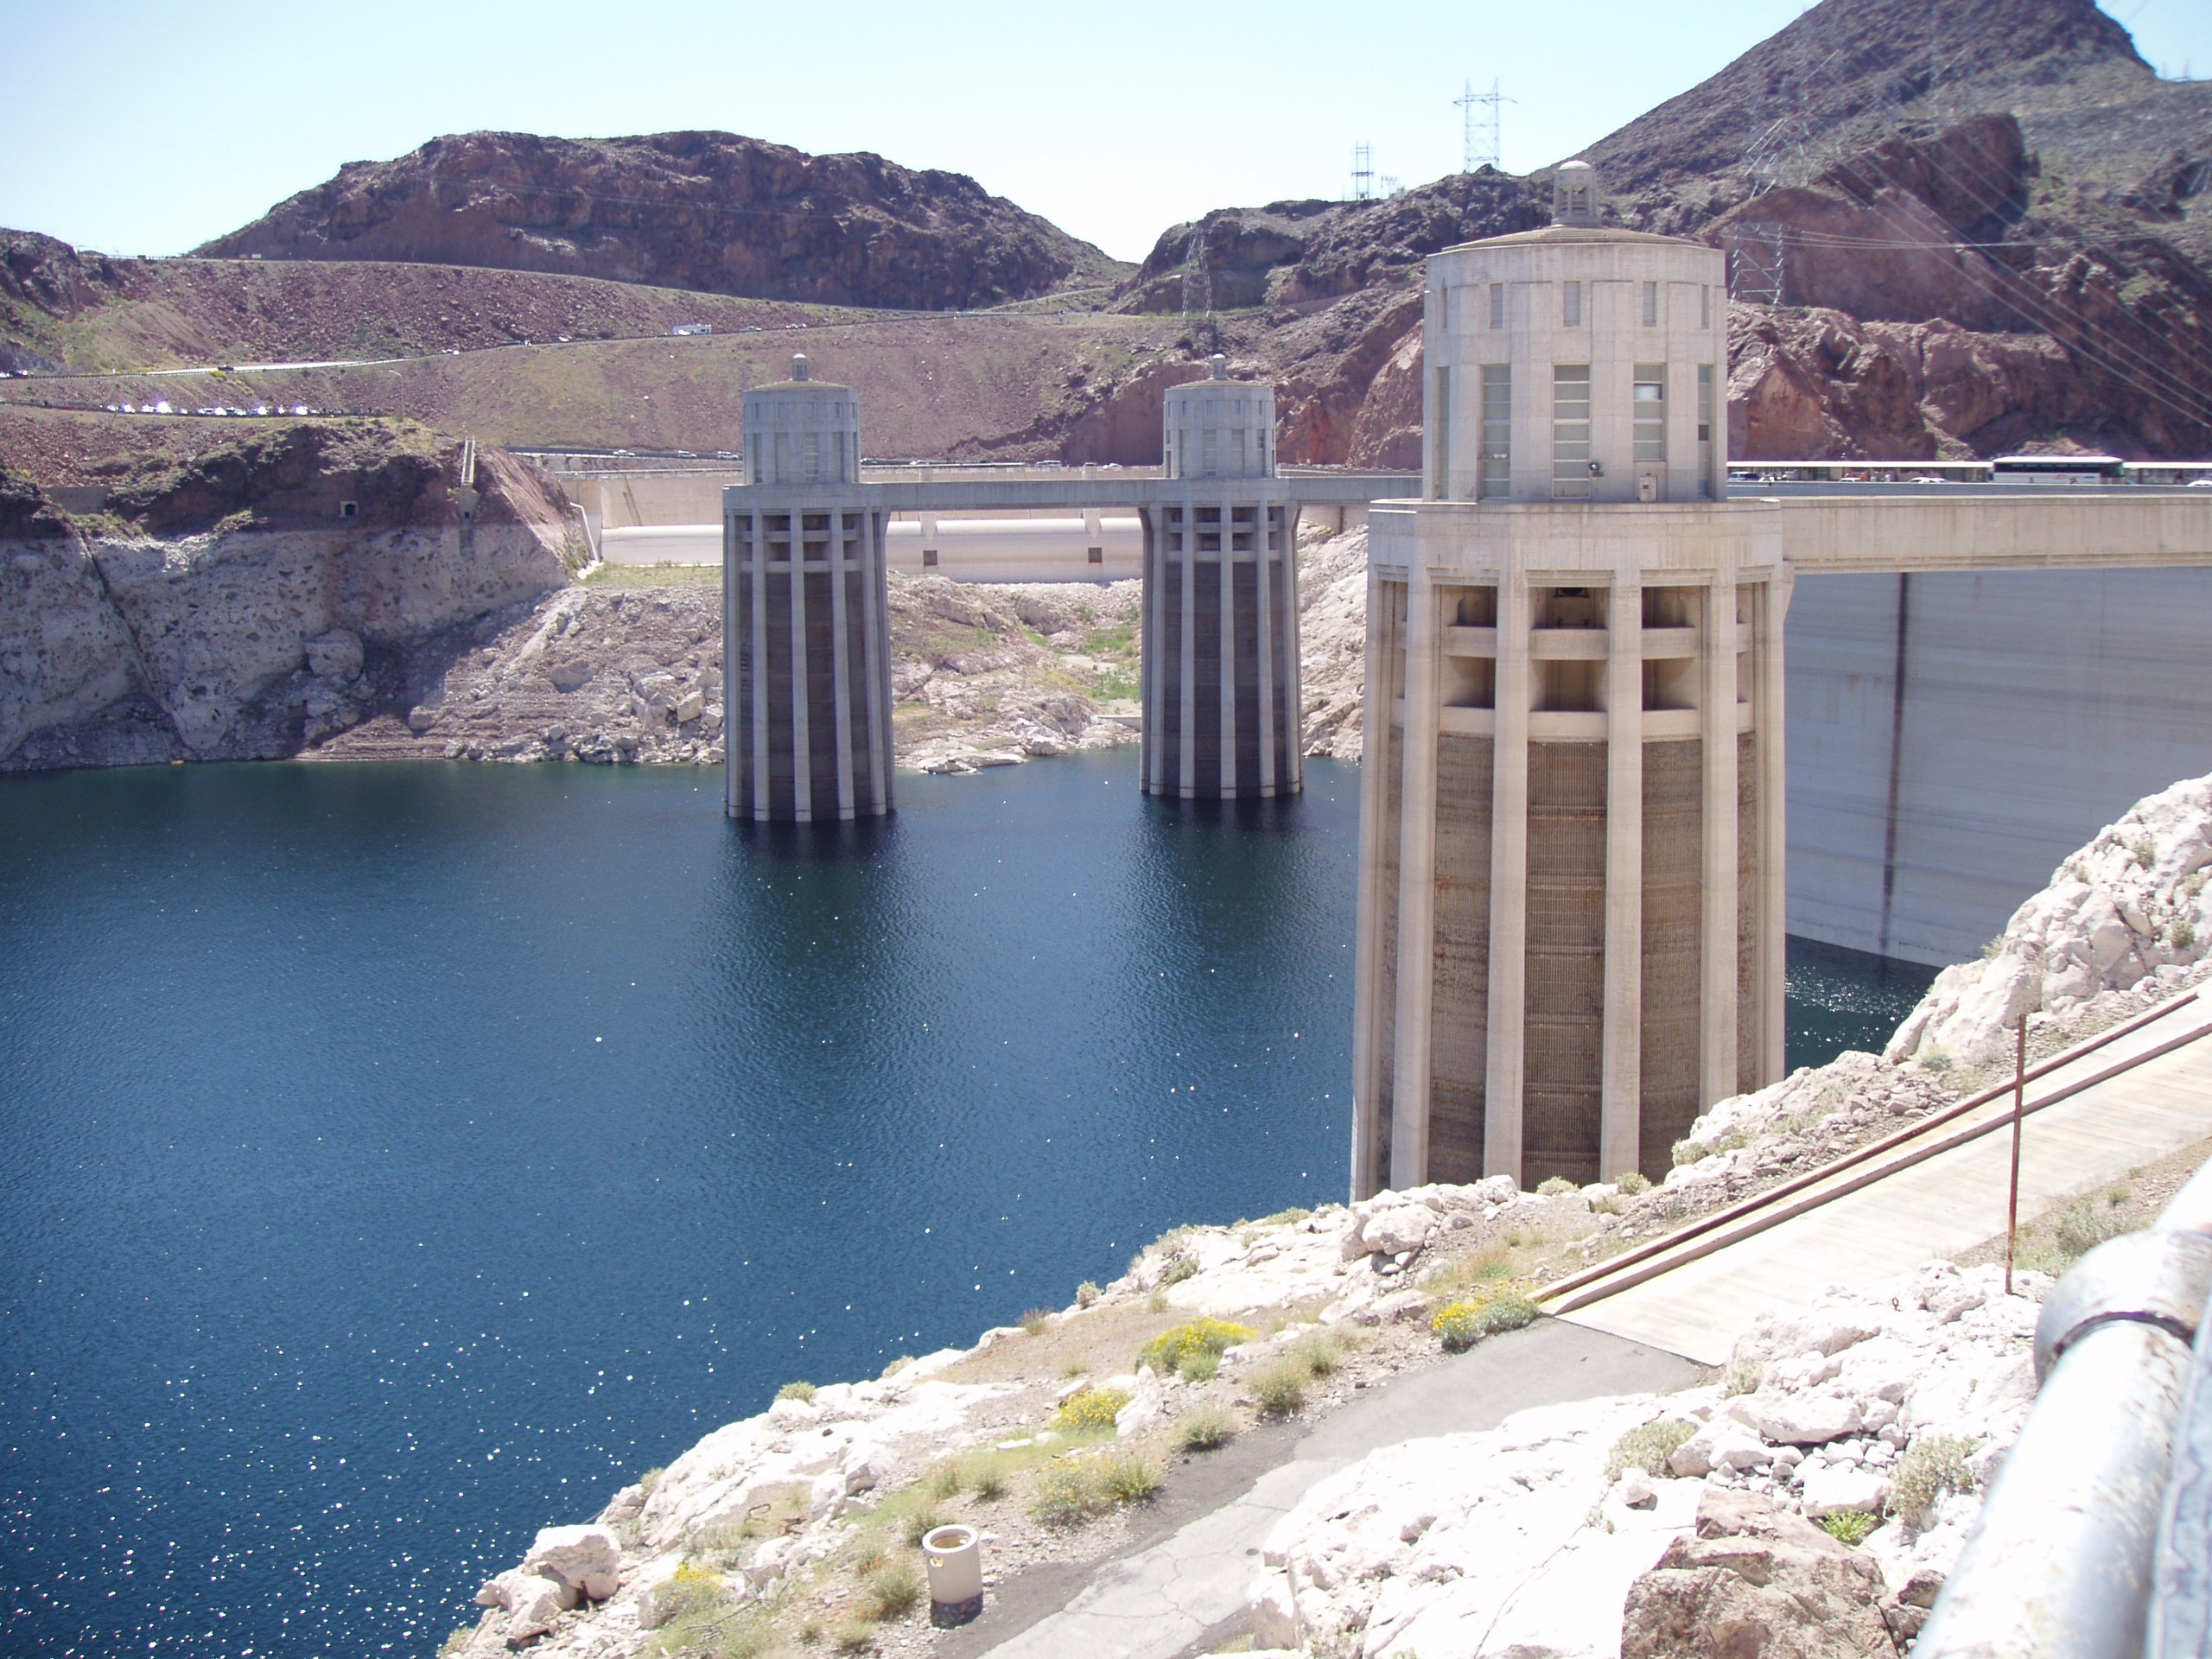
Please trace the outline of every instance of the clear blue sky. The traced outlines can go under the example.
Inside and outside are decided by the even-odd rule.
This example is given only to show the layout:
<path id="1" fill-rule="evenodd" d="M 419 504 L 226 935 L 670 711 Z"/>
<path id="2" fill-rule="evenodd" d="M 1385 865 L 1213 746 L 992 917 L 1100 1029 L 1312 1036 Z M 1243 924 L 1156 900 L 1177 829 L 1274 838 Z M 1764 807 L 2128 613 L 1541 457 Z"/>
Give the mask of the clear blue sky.
<path id="1" fill-rule="evenodd" d="M 350 160 L 391 158 L 442 132 L 497 128 L 577 137 L 719 128 L 818 151 L 873 149 L 904 164 L 956 169 L 1124 257 L 1140 257 L 1162 228 L 1211 207 L 1344 191 L 1351 145 L 1370 142 L 1376 170 L 1414 184 L 1458 168 L 1462 83 L 1503 81 L 1504 164 L 1522 171 L 1560 158 L 1701 79 L 1804 10 L 1799 0 L 1738 0 L 1721 7 L 1587 0 L 1576 6 L 1435 0 L 1087 5 L 868 0 L 512 5 L 180 0 L 40 6 L 0 6 L 9 43 L 0 148 L 0 223 L 120 253 L 175 253 L 245 222 Z M 2212 6 L 2204 0 L 2107 0 L 2149 60 L 2169 74 L 2212 74 Z"/>

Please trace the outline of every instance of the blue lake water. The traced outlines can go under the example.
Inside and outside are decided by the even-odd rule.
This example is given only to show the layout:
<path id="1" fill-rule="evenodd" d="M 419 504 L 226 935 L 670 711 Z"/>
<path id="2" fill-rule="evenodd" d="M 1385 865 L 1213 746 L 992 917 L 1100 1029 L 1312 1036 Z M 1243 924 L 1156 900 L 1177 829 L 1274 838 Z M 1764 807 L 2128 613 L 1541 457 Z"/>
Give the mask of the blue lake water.
<path id="1" fill-rule="evenodd" d="M 1196 808 L 1144 801 L 1128 750 L 952 779 L 902 778 L 900 813 L 887 825 L 766 831 L 726 823 L 715 772 L 448 766 L 183 767 L 0 779 L 0 1651 L 60 1655 L 348 1656 L 425 1651 L 473 1612 L 467 1598 L 544 1523 L 588 1518 L 613 1489 L 796 1378 L 855 1377 L 1068 1297 L 1166 1228 L 1338 1198 L 1345 1185 L 1357 769 L 1317 761 L 1300 800 Z M 1792 950 L 1792 1063 L 1881 1040 L 1925 975 Z"/>

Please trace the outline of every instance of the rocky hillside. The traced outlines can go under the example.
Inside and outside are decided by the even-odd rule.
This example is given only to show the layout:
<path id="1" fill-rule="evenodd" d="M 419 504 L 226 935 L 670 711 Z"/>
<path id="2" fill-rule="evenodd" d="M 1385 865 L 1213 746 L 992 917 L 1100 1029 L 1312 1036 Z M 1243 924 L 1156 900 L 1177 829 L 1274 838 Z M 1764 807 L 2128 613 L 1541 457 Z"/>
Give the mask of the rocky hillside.
<path id="1" fill-rule="evenodd" d="M 263 218 L 195 251 L 203 257 L 397 261 L 555 272 L 728 295 L 896 308 L 971 308 L 1027 298 L 1071 284 L 1109 280 L 1126 267 L 957 173 L 905 168 L 869 153 L 820 156 L 723 132 L 682 132 L 599 140 L 569 140 L 514 133 L 479 132 L 440 137 L 391 162 L 349 162 L 334 179 L 281 202 Z"/>
<path id="2" fill-rule="evenodd" d="M 474 491 L 459 478 L 459 453 L 418 428 L 353 423 L 302 423 L 182 461 L 148 460 L 111 484 L 102 512 L 73 518 L 18 473 L 0 472 L 0 770 L 285 756 L 348 724 L 477 619 L 562 585 L 578 543 L 557 492 L 531 467 L 493 451 L 481 455 Z"/>
<path id="3" fill-rule="evenodd" d="M 2159 81 L 2118 25 L 2087 0 L 2005 0 L 1938 17 L 1911 0 L 1827 0 L 1702 84 L 1592 146 L 1620 223 L 1710 240 L 1731 253 L 1738 308 L 1732 342 L 1732 454 L 1739 458 L 1964 456 L 2067 439 L 2136 454 L 2196 454 L 2212 442 L 2212 84 Z M 1231 346 L 1282 385 L 1281 454 L 1290 460 L 1405 466 L 1418 454 L 1421 262 L 1440 248 L 1545 221 L 1548 176 L 1517 179 L 1484 170 L 1367 203 L 1286 202 L 1218 212 L 1167 231 L 1115 303 L 1133 311 L 1264 308 L 1217 325 Z"/>

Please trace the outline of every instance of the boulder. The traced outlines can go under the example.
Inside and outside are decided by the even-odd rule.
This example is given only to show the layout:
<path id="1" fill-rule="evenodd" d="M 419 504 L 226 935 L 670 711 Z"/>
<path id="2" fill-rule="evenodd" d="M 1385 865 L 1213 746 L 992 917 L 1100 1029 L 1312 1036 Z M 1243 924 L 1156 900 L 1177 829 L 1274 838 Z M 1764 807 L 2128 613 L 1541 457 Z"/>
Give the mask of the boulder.
<path id="1" fill-rule="evenodd" d="M 606 1599 L 615 1592 L 621 1546 L 610 1529 L 599 1525 L 570 1525 L 541 1529 L 523 1564 L 523 1571 L 556 1580 L 572 1592 L 595 1601 Z"/>
<path id="2" fill-rule="evenodd" d="M 1759 1656 L 1759 1659 L 1892 1659 L 1897 1649 L 1881 1611 L 1886 1589 L 1876 1563 L 1766 1497 L 1709 1488 L 1700 1502 L 1694 1529 L 1670 1544 L 1656 1566 L 1635 1581 L 1625 1601 L 1621 1659 L 1707 1659 L 1714 1655 Z"/>
<path id="3" fill-rule="evenodd" d="M 1802 1498 L 1804 1513 L 1814 1519 L 1852 1510 L 1878 1516 L 1887 1492 L 1887 1480 L 1880 1471 L 1855 1465 L 1821 1465 L 1808 1471 L 1802 1482 Z"/>
<path id="4" fill-rule="evenodd" d="M 1125 1438 L 1142 1433 L 1157 1424 L 1166 1414 L 1167 1388 L 1152 1367 L 1145 1366 L 1138 1371 L 1136 1385 L 1129 1399 L 1115 1415 L 1116 1438 Z"/>

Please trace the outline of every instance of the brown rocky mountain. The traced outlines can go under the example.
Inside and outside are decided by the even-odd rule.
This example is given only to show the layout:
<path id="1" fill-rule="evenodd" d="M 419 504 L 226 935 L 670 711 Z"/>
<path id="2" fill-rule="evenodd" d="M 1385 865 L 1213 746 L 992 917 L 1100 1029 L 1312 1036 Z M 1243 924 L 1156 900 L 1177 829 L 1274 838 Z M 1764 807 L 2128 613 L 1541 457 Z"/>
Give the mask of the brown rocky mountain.
<path id="1" fill-rule="evenodd" d="M 563 273 L 727 295 L 894 308 L 973 308 L 1028 298 L 1070 285 L 1110 281 L 1127 270 L 1100 251 L 956 173 L 904 168 L 872 154 L 817 156 L 722 132 L 682 132 L 590 141 L 478 131 L 438 138 L 390 162 L 349 162 L 333 180 L 280 203 L 262 219 L 196 250 L 206 257 L 400 261 Z"/>
<path id="2" fill-rule="evenodd" d="M 2092 0 L 1983 0 L 1971 9 L 1930 7 L 1923 0 L 1825 0 L 1712 78 L 1591 146 L 1620 223 L 1712 240 L 1732 256 L 1733 454 L 1742 458 L 1936 458 L 2066 440 L 2139 454 L 2198 454 L 2212 445 L 2212 83 L 2161 81 Z M 1114 303 L 1135 312 L 1265 306 L 1264 327 L 1222 325 L 1281 385 L 1286 459 L 1406 466 L 1418 459 L 1421 262 L 1441 247 L 1542 222 L 1548 177 L 1513 178 L 1484 169 L 1369 203 L 1287 202 L 1217 212 L 1167 231 Z"/>

